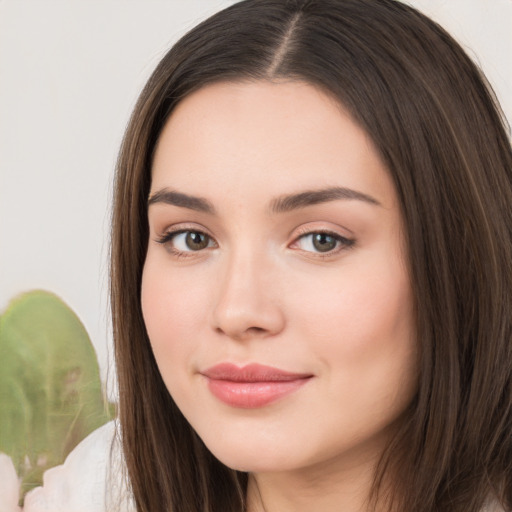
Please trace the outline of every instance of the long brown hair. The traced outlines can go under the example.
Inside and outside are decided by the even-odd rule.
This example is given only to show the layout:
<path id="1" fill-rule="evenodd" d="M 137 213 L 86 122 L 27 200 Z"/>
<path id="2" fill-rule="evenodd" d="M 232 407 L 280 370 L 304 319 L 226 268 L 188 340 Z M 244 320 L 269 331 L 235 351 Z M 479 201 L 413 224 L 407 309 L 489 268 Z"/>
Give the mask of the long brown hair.
<path id="1" fill-rule="evenodd" d="M 148 240 L 147 206 L 153 152 L 163 125 L 181 99 L 207 84 L 220 81 L 294 79 L 315 84 L 342 103 L 372 139 L 394 180 L 404 219 L 412 285 L 414 291 L 420 363 L 419 389 L 399 432 L 386 450 L 376 471 L 372 497 L 386 498 L 390 510 L 405 512 L 478 512 L 488 497 L 495 496 L 508 511 L 512 506 L 512 153 L 504 121 L 493 94 L 477 67 L 442 28 L 410 7 L 393 0 L 246 0 L 217 13 L 184 36 L 163 58 L 141 94 L 126 131 L 118 161 L 113 212 L 111 259 L 111 298 L 120 399 L 119 408 L 125 459 L 139 512 L 239 512 L 245 509 L 246 475 L 227 468 L 210 454 L 178 409 L 162 381 L 152 353 L 141 314 L 140 283 Z M 388 476 L 392 475 L 393 489 L 383 489 Z"/>

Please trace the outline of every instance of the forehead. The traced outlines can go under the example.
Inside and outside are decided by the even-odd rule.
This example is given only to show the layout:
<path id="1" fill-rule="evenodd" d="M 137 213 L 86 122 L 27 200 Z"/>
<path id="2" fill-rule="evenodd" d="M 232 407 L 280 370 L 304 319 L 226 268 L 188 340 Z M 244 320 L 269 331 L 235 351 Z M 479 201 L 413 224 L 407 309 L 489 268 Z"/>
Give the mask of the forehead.
<path id="1" fill-rule="evenodd" d="M 167 187 L 178 188 L 184 192 L 210 194 L 221 191 L 226 198 L 235 197 L 241 200 L 247 195 L 261 197 L 305 188 L 312 189 L 333 186 L 350 187 L 372 195 L 378 195 L 383 205 L 393 200 L 394 193 L 390 177 L 367 134 L 358 126 L 337 101 L 312 85 L 296 81 L 278 82 L 256 81 L 258 82 L 220 83 L 207 86 L 195 92 L 180 102 L 165 125 L 156 148 L 152 171 L 152 192 Z"/>

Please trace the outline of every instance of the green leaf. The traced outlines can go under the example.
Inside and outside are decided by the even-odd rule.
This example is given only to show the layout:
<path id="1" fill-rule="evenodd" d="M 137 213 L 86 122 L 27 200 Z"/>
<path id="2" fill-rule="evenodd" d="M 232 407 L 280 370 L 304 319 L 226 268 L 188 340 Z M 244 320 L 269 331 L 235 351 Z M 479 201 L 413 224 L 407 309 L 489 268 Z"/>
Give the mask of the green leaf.
<path id="1" fill-rule="evenodd" d="M 46 469 L 62 463 L 69 452 L 87 435 L 110 419 L 112 414 L 104 399 L 95 352 L 84 326 L 72 310 L 56 296 L 44 291 L 34 291 L 22 295 L 11 302 L 0 320 L 0 452 L 6 452 L 12 459 L 19 476 L 23 478 L 22 494 L 37 485 L 41 485 L 42 474 Z"/>

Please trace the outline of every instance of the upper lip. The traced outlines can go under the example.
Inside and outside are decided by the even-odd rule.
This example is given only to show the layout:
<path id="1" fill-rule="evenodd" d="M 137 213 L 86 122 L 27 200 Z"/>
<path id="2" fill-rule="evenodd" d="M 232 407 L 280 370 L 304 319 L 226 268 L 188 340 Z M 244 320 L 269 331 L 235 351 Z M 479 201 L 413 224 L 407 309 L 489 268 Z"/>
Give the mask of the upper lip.
<path id="1" fill-rule="evenodd" d="M 310 378 L 313 374 L 290 372 L 273 367 L 254 363 L 240 367 L 231 363 L 220 363 L 200 372 L 203 375 L 214 380 L 222 380 L 236 382 L 279 382 Z"/>

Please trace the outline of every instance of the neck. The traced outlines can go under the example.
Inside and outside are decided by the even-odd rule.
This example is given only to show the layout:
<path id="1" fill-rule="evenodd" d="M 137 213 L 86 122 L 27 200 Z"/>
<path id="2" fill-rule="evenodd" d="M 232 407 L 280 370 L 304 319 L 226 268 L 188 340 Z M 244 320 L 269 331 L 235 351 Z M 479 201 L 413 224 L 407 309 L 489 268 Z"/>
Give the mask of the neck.
<path id="1" fill-rule="evenodd" d="M 370 493 L 373 481 L 376 461 L 372 460 L 365 463 L 343 468 L 336 467 L 336 462 L 332 461 L 332 466 L 326 465 L 290 472 L 250 474 L 249 479 L 247 501 L 248 505 L 247 512 L 309 512 L 314 511 L 331 512 L 367 512 Z M 375 512 L 384 512 L 384 508 L 377 506 Z"/>

